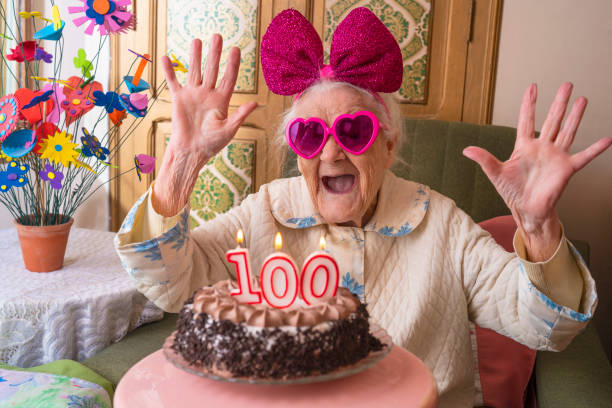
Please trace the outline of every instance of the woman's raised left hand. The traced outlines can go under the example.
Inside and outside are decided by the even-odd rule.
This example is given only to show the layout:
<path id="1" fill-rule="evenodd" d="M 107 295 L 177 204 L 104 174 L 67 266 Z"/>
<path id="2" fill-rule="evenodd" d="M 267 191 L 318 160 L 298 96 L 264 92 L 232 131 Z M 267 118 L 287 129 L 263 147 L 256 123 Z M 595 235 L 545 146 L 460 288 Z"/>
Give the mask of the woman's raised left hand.
<path id="1" fill-rule="evenodd" d="M 490 153 L 482 148 L 471 146 L 464 149 L 463 154 L 479 164 L 511 211 L 525 242 L 529 259 L 533 261 L 544 261 L 552 256 L 561 236 L 560 224 L 556 211 L 556 205 L 571 177 L 605 150 L 612 144 L 612 138 L 604 137 L 578 153 L 570 154 L 570 149 L 587 104 L 586 98 L 580 97 L 575 101 L 562 128 L 561 126 L 573 87 L 571 83 L 564 83 L 560 88 L 549 111 L 538 138 L 534 135 L 535 111 L 537 89 L 534 83 L 525 92 L 520 111 L 517 130 L 517 136 L 513 152 L 507 161 L 501 162 Z"/>

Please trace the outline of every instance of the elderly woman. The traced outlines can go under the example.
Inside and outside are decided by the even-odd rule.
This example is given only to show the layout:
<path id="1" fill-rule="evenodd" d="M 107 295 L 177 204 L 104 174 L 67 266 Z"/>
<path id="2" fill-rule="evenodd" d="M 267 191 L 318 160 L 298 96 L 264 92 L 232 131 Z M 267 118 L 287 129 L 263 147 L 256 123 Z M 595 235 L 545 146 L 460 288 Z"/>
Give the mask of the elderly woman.
<path id="1" fill-rule="evenodd" d="M 561 126 L 572 88 L 568 82 L 560 87 L 538 139 L 534 137 L 535 84 L 528 87 L 522 102 L 514 151 L 505 163 L 478 147 L 465 148 L 464 154 L 479 164 L 509 207 L 518 226 L 514 241 L 515 253 L 507 253 L 450 199 L 420 184 L 395 177 L 389 170 L 401 136 L 399 108 L 392 98 L 325 75 L 308 86 L 284 116 L 282 128 L 297 154 L 300 177 L 272 181 L 245 199 L 241 205 L 190 232 L 188 200 L 202 166 L 231 141 L 242 122 L 257 106 L 247 102 L 228 117 L 228 106 L 234 88 L 240 60 L 239 48 L 231 48 L 224 77 L 216 85 L 222 44 L 220 35 L 213 35 L 204 70 L 201 74 L 201 41 L 193 40 L 187 84 L 179 85 L 168 57 L 161 60 L 173 99 L 172 134 L 154 185 L 132 208 L 116 238 L 117 249 L 127 270 L 136 281 L 138 289 L 165 311 L 177 312 L 196 288 L 235 276 L 233 267 L 225 262 L 225 251 L 234 247 L 236 230 L 244 230 L 253 265 L 260 265 L 270 253 L 275 232 L 282 232 L 285 250 L 301 265 L 307 255 L 316 250 L 321 234 L 327 238 L 327 249 L 336 257 L 345 283 L 366 302 L 372 318 L 387 330 L 395 342 L 413 352 L 426 363 L 436 377 L 441 406 L 471 407 L 474 396 L 474 378 L 468 321 L 497 331 L 535 349 L 559 350 L 565 347 L 593 315 L 597 300 L 594 281 L 575 250 L 565 237 L 555 207 L 571 176 L 612 144 L 609 137 L 572 156 L 569 151 L 586 105 L 586 98 L 578 98 Z M 329 128 L 339 116 L 361 112 L 368 129 L 353 141 L 336 125 L 326 135 L 301 131 L 297 119 L 319 118 Z"/>

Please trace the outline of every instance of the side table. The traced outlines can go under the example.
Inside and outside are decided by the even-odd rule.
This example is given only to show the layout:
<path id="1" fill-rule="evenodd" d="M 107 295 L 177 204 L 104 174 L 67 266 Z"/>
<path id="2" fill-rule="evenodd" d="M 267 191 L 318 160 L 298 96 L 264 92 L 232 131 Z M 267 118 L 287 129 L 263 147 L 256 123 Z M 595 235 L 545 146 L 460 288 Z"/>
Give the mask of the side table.
<path id="1" fill-rule="evenodd" d="M 117 342 L 131 330 L 145 323 L 161 319 L 164 313 L 136 290 L 134 282 L 123 268 L 113 246 L 114 232 L 72 228 L 69 239 L 63 268 L 57 271 L 45 273 L 28 272 L 24 267 L 16 229 L 0 230 L 0 357 L 0 361 L 18 367 L 30 367 L 61 359 L 84 360 L 94 355 L 112 343 Z"/>

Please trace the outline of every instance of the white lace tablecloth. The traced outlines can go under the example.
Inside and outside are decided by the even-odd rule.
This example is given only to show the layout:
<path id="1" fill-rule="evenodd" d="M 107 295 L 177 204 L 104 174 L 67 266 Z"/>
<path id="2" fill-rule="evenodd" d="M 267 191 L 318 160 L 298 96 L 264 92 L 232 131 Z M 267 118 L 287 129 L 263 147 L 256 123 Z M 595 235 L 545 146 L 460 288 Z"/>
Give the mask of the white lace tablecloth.
<path id="1" fill-rule="evenodd" d="M 134 283 L 122 267 L 113 245 L 114 233 L 87 229 L 71 228 L 63 269 L 47 273 L 28 272 L 24 267 L 16 229 L 0 229 L 0 361 L 15 366 L 30 367 L 61 359 L 85 360 L 124 337 L 127 332 L 145 323 L 161 319 L 164 313 L 136 290 Z"/>

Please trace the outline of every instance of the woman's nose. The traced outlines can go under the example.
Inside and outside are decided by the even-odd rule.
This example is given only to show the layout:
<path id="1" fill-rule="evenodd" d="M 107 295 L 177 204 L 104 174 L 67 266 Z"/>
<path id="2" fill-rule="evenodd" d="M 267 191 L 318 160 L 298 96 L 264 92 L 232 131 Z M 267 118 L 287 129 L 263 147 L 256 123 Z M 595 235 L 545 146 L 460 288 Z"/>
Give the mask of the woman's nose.
<path id="1" fill-rule="evenodd" d="M 320 160 L 331 163 L 336 161 L 345 159 L 346 157 L 344 150 L 340 147 L 332 135 L 329 135 L 328 139 L 327 139 L 326 143 L 321 152 Z"/>

